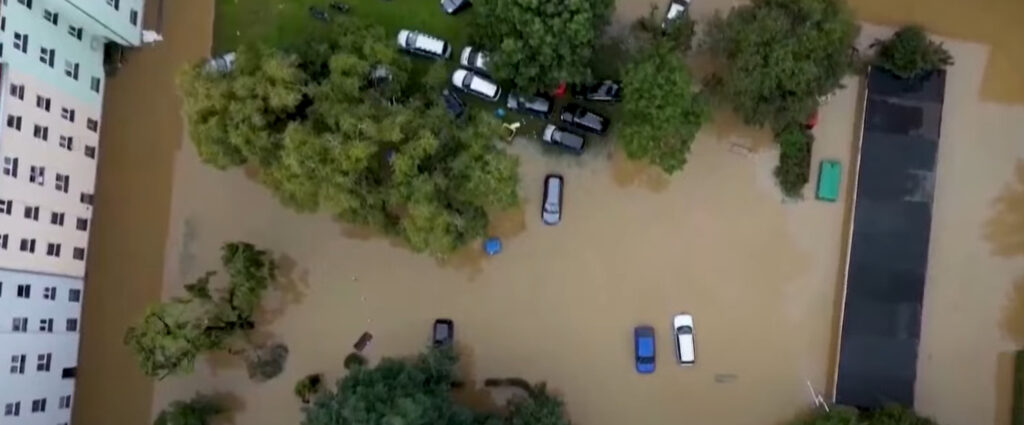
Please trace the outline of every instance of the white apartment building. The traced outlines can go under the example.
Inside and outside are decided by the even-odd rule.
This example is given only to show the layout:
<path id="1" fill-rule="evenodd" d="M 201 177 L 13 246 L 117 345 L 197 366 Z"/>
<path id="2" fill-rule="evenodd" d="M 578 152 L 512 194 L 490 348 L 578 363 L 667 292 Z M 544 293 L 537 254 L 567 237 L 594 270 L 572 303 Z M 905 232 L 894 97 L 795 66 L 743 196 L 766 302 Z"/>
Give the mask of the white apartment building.
<path id="1" fill-rule="evenodd" d="M 96 163 L 101 150 L 99 138 L 104 84 L 103 52 L 106 42 L 138 47 L 142 40 L 141 18 L 144 0 L 0 0 L 0 364 L 0 396 L 0 425 L 67 425 L 70 421 L 78 354 L 80 321 L 96 173 Z"/>

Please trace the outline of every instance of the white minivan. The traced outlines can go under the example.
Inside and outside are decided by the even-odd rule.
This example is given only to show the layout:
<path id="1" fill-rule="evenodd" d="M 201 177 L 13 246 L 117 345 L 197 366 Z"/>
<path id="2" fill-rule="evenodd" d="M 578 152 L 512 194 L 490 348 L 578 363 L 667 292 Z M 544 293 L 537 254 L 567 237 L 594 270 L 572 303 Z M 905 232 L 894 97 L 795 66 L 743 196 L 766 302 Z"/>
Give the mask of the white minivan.
<path id="1" fill-rule="evenodd" d="M 694 329 L 692 316 L 688 314 L 676 314 L 673 319 L 673 332 L 675 337 L 677 360 L 682 366 L 692 366 L 695 362 L 695 352 Z"/>
<path id="2" fill-rule="evenodd" d="M 459 68 L 452 74 L 451 81 L 452 85 L 464 91 L 489 101 L 497 101 L 501 93 L 500 87 L 494 82 L 486 78 L 471 71 Z"/>

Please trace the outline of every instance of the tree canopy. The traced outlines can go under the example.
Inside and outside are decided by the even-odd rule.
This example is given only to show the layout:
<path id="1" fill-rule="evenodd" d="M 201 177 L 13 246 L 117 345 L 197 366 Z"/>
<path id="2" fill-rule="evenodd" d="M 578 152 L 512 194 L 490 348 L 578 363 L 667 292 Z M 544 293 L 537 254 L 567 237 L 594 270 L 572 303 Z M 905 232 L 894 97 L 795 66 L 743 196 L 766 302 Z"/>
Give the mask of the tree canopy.
<path id="1" fill-rule="evenodd" d="M 902 78 L 909 79 L 919 77 L 934 71 L 942 69 L 953 64 L 953 59 L 949 52 L 939 43 L 929 40 L 921 26 L 912 25 L 900 28 L 888 39 L 880 42 L 875 62 L 880 66 Z"/>
<path id="2" fill-rule="evenodd" d="M 781 127 L 796 122 L 804 122 L 817 107 L 819 97 L 829 94 L 839 87 L 842 77 L 850 71 L 854 63 L 853 44 L 859 30 L 843 0 L 754 0 L 752 4 L 733 8 L 726 17 L 717 16 L 709 22 L 705 44 L 715 60 L 715 69 L 709 85 L 716 97 L 728 104 L 748 125 Z"/>
<path id="3" fill-rule="evenodd" d="M 613 0 L 490 0 L 477 3 L 471 34 L 472 40 L 490 53 L 490 70 L 498 80 L 511 82 L 516 88 L 525 92 L 548 91 L 560 82 L 579 83 L 590 79 L 590 64 L 596 43 L 609 19 L 614 5 Z"/>
<path id="4" fill-rule="evenodd" d="M 690 147 L 699 129 L 710 117 L 710 108 L 705 98 L 695 91 L 688 67 L 673 45 L 666 41 L 656 41 L 651 45 L 644 48 L 626 68 L 623 75 L 623 107 L 622 125 L 618 133 L 618 139 L 628 157 L 632 159 L 645 160 L 657 166 L 667 173 L 672 173 L 681 169 L 685 164 Z"/>
<path id="5" fill-rule="evenodd" d="M 908 409 L 897 405 L 891 405 L 880 409 L 860 412 L 851 408 L 840 406 L 832 407 L 829 412 L 820 411 L 792 423 L 792 425 L 937 425 L 933 420 L 923 417 Z"/>
<path id="6" fill-rule="evenodd" d="M 127 329 L 123 342 L 139 357 L 139 364 L 144 374 L 161 379 L 167 376 L 192 372 L 197 355 L 205 352 L 226 349 L 233 339 L 243 336 L 255 327 L 254 316 L 263 293 L 276 278 L 276 267 L 269 253 L 244 242 L 233 242 L 223 245 L 221 259 L 227 275 L 227 286 L 218 292 L 211 291 L 210 284 L 215 272 L 208 272 L 193 282 L 185 285 L 186 295 L 149 307 L 140 321 Z"/>
<path id="7" fill-rule="evenodd" d="M 410 360 L 402 360 L 386 358 L 373 367 L 359 367 L 350 369 L 347 375 L 338 381 L 333 391 L 321 391 L 304 410 L 305 415 L 302 425 L 364 425 L 387 424 L 428 425 L 568 425 L 564 412 L 564 403 L 546 390 L 545 386 L 539 385 L 522 397 L 518 397 L 509 402 L 508 414 L 501 416 L 488 412 L 477 412 L 455 402 L 450 395 L 457 376 L 454 369 L 457 359 L 450 350 L 432 349 Z"/>
<path id="8" fill-rule="evenodd" d="M 369 226 L 407 242 L 412 249 L 441 258 L 483 234 L 487 223 L 487 210 L 508 208 L 517 204 L 518 161 L 495 145 L 502 132 L 499 121 L 480 112 L 457 124 L 436 103 L 438 94 L 410 81 L 412 63 L 395 49 L 381 29 L 347 20 L 320 33 L 311 33 L 309 41 L 290 53 L 263 48 L 241 48 L 232 71 L 225 73 L 208 72 L 199 65 L 184 71 L 179 80 L 189 131 L 203 161 L 219 168 L 253 165 L 259 169 L 260 179 L 283 203 L 300 211 L 327 211 L 350 223 Z"/>
<path id="9" fill-rule="evenodd" d="M 211 418 L 227 411 L 222 405 L 210 397 L 200 394 L 198 394 L 190 400 L 186 401 L 180 400 L 173 401 L 169 406 L 161 411 L 154 422 L 154 425 L 209 425 L 211 422 Z"/>
<path id="10" fill-rule="evenodd" d="M 811 157 L 811 151 L 813 140 L 812 134 L 800 125 L 795 124 L 785 127 L 774 136 L 780 147 L 779 163 L 774 170 L 774 175 L 780 188 L 785 195 L 792 198 L 801 198 L 803 189 L 809 180 Z"/>
<path id="11" fill-rule="evenodd" d="M 263 48 L 240 48 L 234 69 L 226 73 L 209 72 L 198 64 L 184 71 L 179 80 L 192 140 L 204 161 L 219 168 L 253 165 L 260 171 L 260 179 L 285 204 L 301 211 L 327 211 L 350 223 L 367 226 L 405 241 L 412 249 L 441 258 L 486 232 L 487 212 L 517 205 L 518 161 L 493 143 L 501 137 L 500 122 L 482 112 L 456 124 L 437 103 L 438 92 L 425 92 L 419 81 L 410 81 L 411 62 L 396 50 L 380 28 L 342 19 L 321 32 L 310 33 L 310 40 L 289 53 Z"/>

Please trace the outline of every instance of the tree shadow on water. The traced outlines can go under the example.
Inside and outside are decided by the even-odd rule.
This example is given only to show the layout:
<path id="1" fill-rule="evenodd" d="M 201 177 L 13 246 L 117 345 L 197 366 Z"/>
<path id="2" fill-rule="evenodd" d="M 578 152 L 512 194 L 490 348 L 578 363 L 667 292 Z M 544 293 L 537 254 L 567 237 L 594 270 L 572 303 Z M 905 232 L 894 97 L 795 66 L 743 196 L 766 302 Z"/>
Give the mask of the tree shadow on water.
<path id="1" fill-rule="evenodd" d="M 669 176 L 659 169 L 644 162 L 631 160 L 626 156 L 625 152 L 617 148 L 608 151 L 608 159 L 612 164 L 612 177 L 617 186 L 622 187 L 641 187 L 656 193 L 664 191 L 668 186 L 670 181 Z"/>
<path id="2" fill-rule="evenodd" d="M 277 278 L 272 287 L 272 291 L 268 291 L 257 314 L 257 321 L 262 327 L 271 324 L 282 316 L 289 306 L 300 304 L 305 299 L 309 284 L 309 270 L 299 268 L 297 262 L 290 256 L 282 254 L 275 260 L 277 267 Z"/>
<path id="3" fill-rule="evenodd" d="M 1014 180 L 1008 183 L 1001 194 L 992 202 L 995 208 L 994 215 L 984 224 L 984 237 L 990 243 L 993 254 L 1002 257 L 1024 255 L 1024 162 L 1018 160 L 1015 167 Z"/>

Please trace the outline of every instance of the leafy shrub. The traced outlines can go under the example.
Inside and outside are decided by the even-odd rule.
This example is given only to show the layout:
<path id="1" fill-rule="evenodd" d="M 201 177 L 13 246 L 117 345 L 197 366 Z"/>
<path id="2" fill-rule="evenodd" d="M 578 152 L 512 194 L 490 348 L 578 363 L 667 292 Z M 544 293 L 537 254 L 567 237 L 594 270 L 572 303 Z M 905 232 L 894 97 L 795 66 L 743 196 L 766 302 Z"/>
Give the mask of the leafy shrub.
<path id="1" fill-rule="evenodd" d="M 774 172 L 777 182 L 785 195 L 794 198 L 800 198 L 803 189 L 809 180 L 811 153 L 811 146 L 813 142 L 813 136 L 800 125 L 788 125 L 776 135 L 776 141 L 780 146 L 779 162 Z"/>
<path id="2" fill-rule="evenodd" d="M 350 371 L 357 367 L 361 367 L 365 366 L 368 362 L 366 358 L 358 352 L 353 352 L 345 357 L 343 364 L 345 369 Z"/>
<path id="3" fill-rule="evenodd" d="M 888 39 L 881 43 L 876 59 L 876 64 L 888 70 L 901 78 L 909 79 L 923 76 L 931 72 L 942 69 L 954 63 L 951 55 L 941 44 L 929 40 L 923 29 L 915 25 L 902 27 Z"/>
<path id="4" fill-rule="evenodd" d="M 322 385 L 322 374 L 310 374 L 298 381 L 294 388 L 295 395 L 301 400 L 303 404 L 308 404 L 313 396 L 317 394 L 320 390 Z"/>
<path id="5" fill-rule="evenodd" d="M 226 410 L 222 405 L 210 397 L 202 394 L 195 394 L 197 395 L 188 401 L 177 400 L 170 403 L 168 407 L 162 410 L 155 420 L 154 425 L 208 425 L 212 417 L 225 412 Z"/>
<path id="6" fill-rule="evenodd" d="M 246 361 L 247 369 L 250 379 L 259 382 L 264 382 L 277 376 L 282 372 L 289 353 L 288 347 L 285 344 L 277 343 L 268 346 L 254 349 L 248 353 Z"/>
<path id="7" fill-rule="evenodd" d="M 1012 420 L 1012 425 L 1024 425 L 1024 350 L 1016 352 L 1015 363 L 1015 370 L 1013 383 Z"/>

